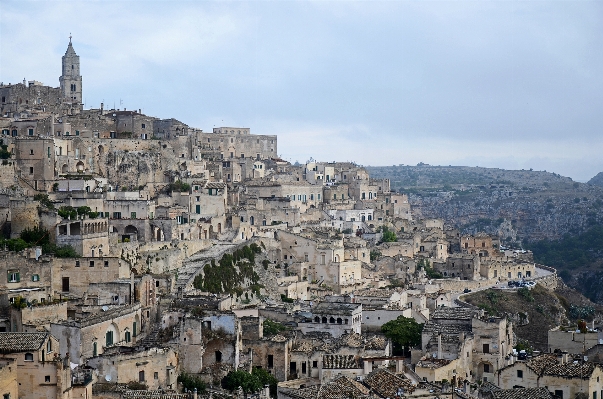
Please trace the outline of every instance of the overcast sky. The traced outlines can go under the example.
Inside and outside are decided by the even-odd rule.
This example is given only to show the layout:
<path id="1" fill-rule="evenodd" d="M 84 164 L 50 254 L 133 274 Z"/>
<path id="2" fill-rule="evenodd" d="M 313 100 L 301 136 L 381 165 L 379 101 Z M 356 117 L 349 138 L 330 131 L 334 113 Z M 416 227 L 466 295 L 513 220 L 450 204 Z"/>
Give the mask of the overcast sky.
<path id="1" fill-rule="evenodd" d="M 70 32 L 75 50 L 80 56 L 85 108 L 98 108 L 103 100 L 106 107 L 141 109 L 145 114 L 163 118 L 173 117 L 207 132 L 218 126 L 250 127 L 253 133 L 279 135 L 279 155 L 287 160 L 354 161 L 364 165 L 418 164 L 479 166 L 552 171 L 584 182 L 603 169 L 603 68 L 603 2 L 573 1 L 449 1 L 445 2 L 377 1 L 258 1 L 234 2 L 164 1 L 85 1 L 1 1 L 0 6 L 0 80 L 6 84 L 35 79 L 56 88 Z"/>

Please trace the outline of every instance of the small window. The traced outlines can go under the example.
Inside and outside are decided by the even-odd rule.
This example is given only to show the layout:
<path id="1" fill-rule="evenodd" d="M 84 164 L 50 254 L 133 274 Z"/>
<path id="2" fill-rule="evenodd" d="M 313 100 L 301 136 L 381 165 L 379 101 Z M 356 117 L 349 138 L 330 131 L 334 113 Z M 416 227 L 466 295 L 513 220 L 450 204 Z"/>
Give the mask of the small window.
<path id="1" fill-rule="evenodd" d="M 519 378 L 523 378 L 523 370 L 517 370 L 517 377 Z"/>
<path id="2" fill-rule="evenodd" d="M 315 368 L 319 367 L 318 366 L 318 361 L 313 361 L 312 363 L 312 367 Z"/>
<path id="3" fill-rule="evenodd" d="M 35 282 L 39 281 L 40 279 L 38 274 L 34 274 L 33 276 L 32 274 L 32 281 Z"/>
<path id="4" fill-rule="evenodd" d="M 483 353 L 489 353 L 489 344 L 483 344 Z"/>
<path id="5" fill-rule="evenodd" d="M 45 376 L 45 381 L 46 383 L 50 383 L 51 379 L 50 375 L 46 375 L 48 376 Z"/>
<path id="6" fill-rule="evenodd" d="M 30 155 L 34 155 L 34 150 L 32 149 L 30 149 Z"/>
<path id="7" fill-rule="evenodd" d="M 34 359 L 33 353 L 26 353 L 25 356 L 25 361 L 33 361 Z"/>
<path id="8" fill-rule="evenodd" d="M 490 365 L 488 364 L 484 364 L 484 373 L 489 373 L 490 371 Z"/>
<path id="9" fill-rule="evenodd" d="M 89 261 L 89 265 L 90 267 L 94 267 L 94 261 L 90 260 L 92 261 Z"/>
<path id="10" fill-rule="evenodd" d="M 109 267 L 109 261 L 106 261 L 105 259 L 104 263 L 104 267 Z"/>
<path id="11" fill-rule="evenodd" d="M 128 331 L 126 331 L 125 334 L 125 339 L 126 343 L 132 342 L 131 341 L 131 333 Z"/>
<path id="12" fill-rule="evenodd" d="M 154 372 L 154 379 L 157 380 L 158 380 L 159 376 L 159 373 L 158 372 Z"/>
<path id="13" fill-rule="evenodd" d="M 34 173 L 34 168 L 32 167 L 29 168 L 29 173 L 32 174 Z"/>
<path id="14" fill-rule="evenodd" d="M 142 371 L 139 371 L 139 382 L 144 382 L 145 380 L 145 374 L 144 370 L 140 370 Z"/>
<path id="15" fill-rule="evenodd" d="M 75 262 L 75 267 L 80 267 L 80 261 L 78 260 L 76 261 Z"/>
<path id="16" fill-rule="evenodd" d="M 136 219 L 136 212 L 131 212 L 131 219 Z"/>
<path id="17" fill-rule="evenodd" d="M 20 282 L 20 275 L 18 270 L 9 270 L 8 273 L 8 280 L 7 280 L 9 283 Z"/>

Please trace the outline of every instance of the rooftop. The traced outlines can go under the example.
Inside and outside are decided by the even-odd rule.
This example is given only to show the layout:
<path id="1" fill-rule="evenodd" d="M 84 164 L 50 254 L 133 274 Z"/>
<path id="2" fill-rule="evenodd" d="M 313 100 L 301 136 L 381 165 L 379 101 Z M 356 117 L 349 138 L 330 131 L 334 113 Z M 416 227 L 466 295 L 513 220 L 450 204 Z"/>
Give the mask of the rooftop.
<path id="1" fill-rule="evenodd" d="M 25 333 L 27 332 L 0 332 L 0 353 L 15 353 L 39 350 L 42 346 L 49 334 L 45 332 Z"/>
<path id="2" fill-rule="evenodd" d="M 492 391 L 491 392 L 494 399 L 551 399 L 553 396 L 548 390 L 547 388 L 542 387 L 538 388 L 530 388 L 508 389 Z"/>

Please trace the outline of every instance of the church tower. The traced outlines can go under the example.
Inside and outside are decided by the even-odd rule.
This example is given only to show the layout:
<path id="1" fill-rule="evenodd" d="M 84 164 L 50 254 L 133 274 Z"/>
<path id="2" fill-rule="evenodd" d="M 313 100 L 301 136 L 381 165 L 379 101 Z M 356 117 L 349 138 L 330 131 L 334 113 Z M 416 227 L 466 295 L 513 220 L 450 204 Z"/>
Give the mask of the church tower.
<path id="1" fill-rule="evenodd" d="M 70 36 L 70 40 L 65 54 L 62 58 L 62 74 L 59 79 L 60 81 L 60 87 L 65 103 L 71 103 L 73 108 L 80 110 L 83 108 L 82 95 L 82 77 L 80 74 L 80 62 L 79 57 L 75 52 L 72 45 Z"/>

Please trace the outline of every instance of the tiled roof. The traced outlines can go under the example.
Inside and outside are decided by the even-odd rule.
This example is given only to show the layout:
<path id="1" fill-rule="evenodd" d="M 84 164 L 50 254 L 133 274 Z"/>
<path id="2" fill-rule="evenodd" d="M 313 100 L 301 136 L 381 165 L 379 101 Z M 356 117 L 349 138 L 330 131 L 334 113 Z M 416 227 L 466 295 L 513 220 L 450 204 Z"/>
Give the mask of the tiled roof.
<path id="1" fill-rule="evenodd" d="M 480 392 L 488 392 L 497 391 L 501 389 L 496 385 L 491 382 L 487 381 L 483 382 L 479 389 Z"/>
<path id="2" fill-rule="evenodd" d="M 327 384 L 321 385 L 316 398 L 325 399 L 338 399 L 359 398 L 357 399 L 368 397 L 369 389 L 365 387 L 361 384 L 347 377 L 342 376 Z"/>
<path id="3" fill-rule="evenodd" d="M 417 362 L 416 367 L 428 368 L 433 369 L 439 368 L 449 364 L 451 361 L 446 359 L 424 358 Z"/>
<path id="4" fill-rule="evenodd" d="M 467 308 L 455 307 L 440 307 L 435 310 L 432 315 L 430 319 L 444 319 L 467 320 L 471 320 L 476 314 L 476 310 Z"/>
<path id="5" fill-rule="evenodd" d="M 41 348 L 45 340 L 49 334 L 40 332 L 31 333 L 21 332 L 0 332 L 0 353 L 14 353 L 30 351 L 35 351 Z"/>
<path id="6" fill-rule="evenodd" d="M 595 369 L 596 365 L 591 362 L 586 362 L 582 364 L 578 362 L 570 362 L 561 364 L 559 363 L 551 365 L 544 370 L 544 375 L 553 376 L 558 376 L 570 378 L 588 378 L 592 373 Z"/>
<path id="7" fill-rule="evenodd" d="M 543 354 L 526 361 L 526 366 L 535 372 L 536 374 L 541 375 L 546 368 L 552 365 L 558 364 L 557 358 L 555 355 Z"/>
<path id="8" fill-rule="evenodd" d="M 347 399 L 351 398 L 360 399 L 367 399 L 371 397 L 369 394 L 369 389 L 365 387 L 361 384 L 348 378 L 349 377 L 342 376 L 326 384 L 312 386 L 307 388 L 297 389 L 286 389 L 286 395 L 292 398 L 299 399 Z"/>
<path id="9" fill-rule="evenodd" d="M 122 398 L 135 399 L 190 399 L 192 395 L 186 394 L 180 394 L 173 392 L 168 392 L 156 390 L 127 390 L 122 393 Z"/>
<path id="10" fill-rule="evenodd" d="M 360 368 L 358 360 L 354 355 L 323 355 L 323 369 L 355 369 Z"/>
<path id="11" fill-rule="evenodd" d="M 544 387 L 539 388 L 529 388 L 507 389 L 495 391 L 492 391 L 492 395 L 494 399 L 550 399 L 554 396 Z"/>
<path id="12" fill-rule="evenodd" d="M 399 388 L 403 388 L 405 396 L 413 392 L 415 388 L 410 380 L 397 375 L 393 374 L 386 370 L 382 369 L 378 369 L 369 374 L 364 380 L 363 382 L 380 395 L 384 397 L 392 397 L 396 396 Z"/>

